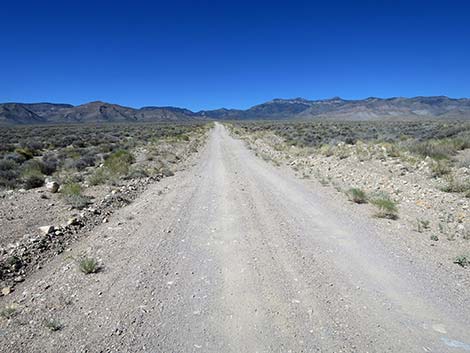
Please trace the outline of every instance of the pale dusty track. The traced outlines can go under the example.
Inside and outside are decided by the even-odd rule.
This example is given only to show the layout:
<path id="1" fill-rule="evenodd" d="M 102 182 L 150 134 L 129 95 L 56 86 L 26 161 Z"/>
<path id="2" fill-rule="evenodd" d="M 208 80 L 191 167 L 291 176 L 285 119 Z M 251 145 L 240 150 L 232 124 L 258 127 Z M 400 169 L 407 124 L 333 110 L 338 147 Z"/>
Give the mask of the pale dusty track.
<path id="1" fill-rule="evenodd" d="M 25 352 L 321 352 L 470 352 L 470 308 L 466 288 L 454 288 L 443 271 L 430 264 L 414 262 L 412 254 L 398 244 L 388 246 L 377 233 L 373 219 L 357 217 L 303 182 L 254 156 L 241 142 L 230 137 L 222 125 L 216 124 L 205 149 L 190 168 L 154 186 L 132 204 L 118 212 L 108 224 L 99 227 L 84 241 L 37 272 L 12 295 L 10 301 L 19 301 L 22 312 L 15 323 L 1 328 L 0 351 Z M 102 273 L 86 276 L 77 271 L 75 258 L 84 250 L 100 256 L 105 266 Z M 63 325 L 63 330 L 49 333 L 42 325 L 44 318 L 57 318 Z"/>

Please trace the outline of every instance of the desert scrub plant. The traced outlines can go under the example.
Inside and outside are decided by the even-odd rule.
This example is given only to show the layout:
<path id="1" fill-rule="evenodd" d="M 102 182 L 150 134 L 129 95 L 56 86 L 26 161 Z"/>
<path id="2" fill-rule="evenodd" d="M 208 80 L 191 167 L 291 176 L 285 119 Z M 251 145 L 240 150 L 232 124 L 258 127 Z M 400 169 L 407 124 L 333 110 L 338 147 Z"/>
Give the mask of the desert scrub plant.
<path id="1" fill-rule="evenodd" d="M 322 145 L 319 150 L 322 155 L 326 157 L 329 157 L 334 155 L 334 150 L 332 146 L 330 145 L 324 144 L 326 145 Z"/>
<path id="2" fill-rule="evenodd" d="M 345 144 L 338 144 L 334 150 L 334 155 L 340 160 L 348 158 L 350 156 L 350 152 Z"/>
<path id="3" fill-rule="evenodd" d="M 43 163 L 39 161 L 35 160 L 29 160 L 23 164 L 21 168 L 21 177 L 23 181 L 25 188 L 28 189 L 36 188 L 42 186 L 44 183 L 44 177 L 42 169 L 43 169 Z"/>
<path id="4" fill-rule="evenodd" d="M 430 228 L 430 222 L 429 220 L 417 219 L 417 231 L 421 233 L 425 230 L 431 229 Z"/>
<path id="5" fill-rule="evenodd" d="M 398 208 L 396 202 L 390 198 L 390 196 L 382 192 L 381 194 L 374 196 L 370 201 L 373 205 L 377 207 L 378 211 L 376 214 L 377 217 L 382 218 L 386 218 L 394 220 L 398 218 Z"/>
<path id="6" fill-rule="evenodd" d="M 346 193 L 349 199 L 353 202 L 359 204 L 367 203 L 367 196 L 366 192 L 361 189 L 357 188 L 350 188 Z"/>
<path id="7" fill-rule="evenodd" d="M 17 185 L 17 181 L 19 174 L 19 167 L 17 163 L 11 160 L 2 159 L 4 160 L 0 160 L 0 188 L 12 188 Z"/>
<path id="8" fill-rule="evenodd" d="M 16 305 L 8 305 L 10 306 L 6 306 L 0 310 L 0 316 L 6 319 L 10 319 L 15 315 L 17 314 L 18 309 Z"/>
<path id="9" fill-rule="evenodd" d="M 60 189 L 60 193 L 61 193 L 65 201 L 74 208 L 81 209 L 87 206 L 89 202 L 88 197 L 82 195 L 82 189 L 79 183 L 70 182 L 72 183 L 67 183 L 63 185 Z"/>
<path id="10" fill-rule="evenodd" d="M 453 263 L 454 263 L 460 266 L 465 268 L 466 267 L 469 265 L 470 265 L 470 256 L 466 255 L 460 255 L 456 257 L 455 257 L 453 261 Z"/>
<path id="11" fill-rule="evenodd" d="M 92 175 L 88 178 L 88 182 L 92 185 L 98 185 L 107 183 L 110 184 L 116 184 L 120 178 L 124 178 L 128 177 L 130 172 L 132 171 L 131 166 L 134 162 L 134 158 L 130 152 L 123 150 L 119 150 L 109 155 L 105 160 L 103 166 L 95 169 Z"/>
<path id="12" fill-rule="evenodd" d="M 111 180 L 111 178 L 107 170 L 103 167 L 100 167 L 95 169 L 93 173 L 88 177 L 88 183 L 91 185 L 99 185 L 104 184 L 109 181 Z"/>
<path id="13" fill-rule="evenodd" d="M 34 153 L 28 148 L 17 148 L 16 150 L 15 148 L 15 153 L 21 155 L 24 159 L 28 160 L 33 158 L 34 157 Z"/>
<path id="14" fill-rule="evenodd" d="M 431 171 L 433 177 L 441 177 L 445 175 L 447 175 L 451 172 L 451 168 L 448 161 L 444 160 L 438 160 L 432 162 L 430 167 Z"/>
<path id="15" fill-rule="evenodd" d="M 435 160 L 439 160 L 448 159 L 455 153 L 455 148 L 451 145 L 440 141 L 432 140 L 428 140 L 430 141 L 425 141 L 411 144 L 408 149 L 413 153 L 417 154 L 423 157 L 429 157 Z"/>
<path id="16" fill-rule="evenodd" d="M 465 197 L 470 197 L 470 180 L 465 180 L 457 178 L 450 174 L 447 178 L 447 184 L 443 187 L 441 189 L 442 191 L 450 193 L 464 193 Z"/>
<path id="17" fill-rule="evenodd" d="M 134 163 L 134 159 L 133 155 L 129 152 L 124 150 L 119 150 L 112 153 L 105 159 L 104 166 L 110 173 L 115 175 L 120 176 L 126 175 L 129 171 L 131 164 Z"/>
<path id="18" fill-rule="evenodd" d="M 79 270 L 85 274 L 90 274 L 99 272 L 101 268 L 98 261 L 94 258 L 89 257 L 85 257 L 80 260 L 79 265 Z"/>
<path id="19" fill-rule="evenodd" d="M 45 327 L 49 329 L 49 330 L 53 332 L 61 330 L 63 326 L 58 320 L 54 319 L 49 319 L 44 322 Z"/>

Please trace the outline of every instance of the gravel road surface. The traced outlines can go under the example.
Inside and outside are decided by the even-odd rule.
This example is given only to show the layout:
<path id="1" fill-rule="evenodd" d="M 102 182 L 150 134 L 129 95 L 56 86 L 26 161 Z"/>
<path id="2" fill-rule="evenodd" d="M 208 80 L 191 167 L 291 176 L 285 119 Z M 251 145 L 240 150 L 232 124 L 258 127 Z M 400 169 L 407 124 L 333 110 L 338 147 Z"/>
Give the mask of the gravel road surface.
<path id="1" fill-rule="evenodd" d="M 117 212 L 108 223 L 98 227 L 84 240 L 34 273 L 9 296 L 2 298 L 2 305 L 17 303 L 17 314 L 7 321 L 3 319 L 0 328 L 0 352 L 380 352 L 470 352 L 470 310 L 468 288 L 456 288 L 452 278 L 433 264 L 415 260 L 410 250 L 385 240 L 375 220 L 355 214 L 338 202 L 327 198 L 303 180 L 258 158 L 238 140 L 232 138 L 221 124 L 216 124 L 205 147 L 187 169 L 151 187 L 132 204 Z M 77 270 L 77 260 L 85 253 L 95 256 L 104 264 L 101 273 L 85 275 Z M 51 320 L 60 323 L 61 329 L 51 332 L 45 323 Z"/>

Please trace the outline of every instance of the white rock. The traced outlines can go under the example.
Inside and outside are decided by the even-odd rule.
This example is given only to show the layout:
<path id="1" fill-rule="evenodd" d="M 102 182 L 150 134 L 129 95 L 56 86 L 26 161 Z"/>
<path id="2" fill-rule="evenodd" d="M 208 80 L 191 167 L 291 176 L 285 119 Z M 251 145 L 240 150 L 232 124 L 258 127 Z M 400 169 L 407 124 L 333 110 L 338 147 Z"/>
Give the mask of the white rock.
<path id="1" fill-rule="evenodd" d="M 50 181 L 46 183 L 46 188 L 49 192 L 54 193 L 56 193 L 59 189 L 60 185 L 55 181 Z"/>
<path id="2" fill-rule="evenodd" d="M 46 235 L 54 231 L 54 226 L 53 226 L 47 225 L 49 226 L 42 226 L 38 228 L 42 234 Z"/>

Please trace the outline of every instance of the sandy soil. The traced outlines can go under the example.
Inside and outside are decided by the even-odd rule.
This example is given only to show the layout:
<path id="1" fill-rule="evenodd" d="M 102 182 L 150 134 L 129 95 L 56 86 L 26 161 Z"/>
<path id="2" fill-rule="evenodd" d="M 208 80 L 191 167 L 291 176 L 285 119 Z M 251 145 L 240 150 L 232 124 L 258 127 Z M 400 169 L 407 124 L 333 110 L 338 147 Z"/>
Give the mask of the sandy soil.
<path id="1" fill-rule="evenodd" d="M 0 325 L 0 351 L 11 352 L 380 352 L 470 352 L 470 291 L 446 266 L 414 254 L 413 250 L 388 235 L 397 229 L 388 229 L 386 223 L 364 217 L 353 208 L 330 197 L 309 181 L 296 179 L 290 171 L 277 168 L 257 158 L 241 142 L 230 137 L 224 127 L 217 124 L 199 158 L 192 159 L 194 165 L 152 186 L 132 204 L 116 212 L 107 223 L 99 226 L 87 237 L 34 273 L 11 294 L 0 299 L 2 307 L 14 305 L 10 320 L 2 317 Z M 77 270 L 77 260 L 84 254 L 95 256 L 103 265 L 102 272 L 86 276 Z M 44 323 L 54 319 L 61 329 L 51 332 Z"/>

